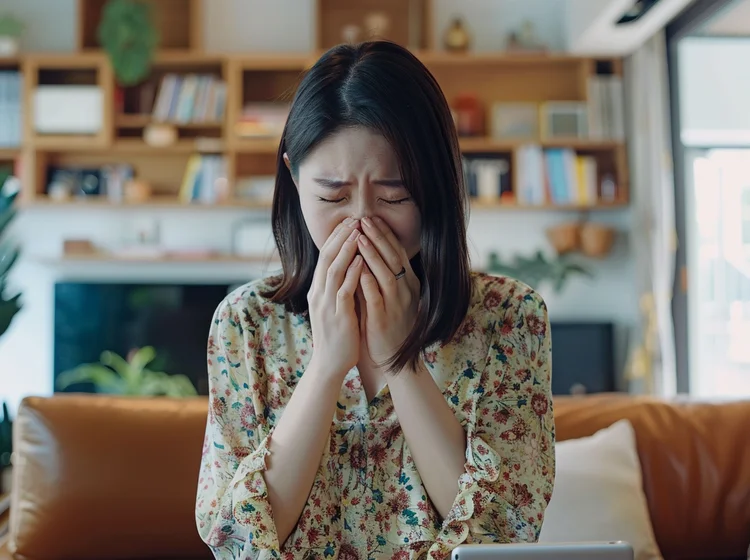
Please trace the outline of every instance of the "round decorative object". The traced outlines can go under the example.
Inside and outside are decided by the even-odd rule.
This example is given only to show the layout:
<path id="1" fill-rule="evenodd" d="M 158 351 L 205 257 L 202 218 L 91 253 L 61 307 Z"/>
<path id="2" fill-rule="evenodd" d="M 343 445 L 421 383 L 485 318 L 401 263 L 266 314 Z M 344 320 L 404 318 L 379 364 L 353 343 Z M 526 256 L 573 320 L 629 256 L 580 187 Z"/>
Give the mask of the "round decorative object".
<path id="1" fill-rule="evenodd" d="M 580 231 L 581 227 L 579 223 L 565 223 L 547 229 L 546 234 L 549 241 L 554 248 L 558 255 L 560 255 L 576 251 L 579 247 L 580 241 Z"/>
<path id="2" fill-rule="evenodd" d="M 152 189 L 150 184 L 144 180 L 136 179 L 131 179 L 125 183 L 124 190 L 124 198 L 125 202 L 133 204 L 144 203 L 148 201 L 152 194 Z"/>
<path id="3" fill-rule="evenodd" d="M 149 145 L 155 147 L 165 147 L 170 146 L 176 143 L 178 139 L 178 132 L 176 127 L 164 124 L 152 124 L 144 128 L 143 139 Z"/>
<path id="4" fill-rule="evenodd" d="M 580 243 L 582 253 L 589 257 L 596 258 L 604 258 L 610 253 L 615 237 L 615 230 L 611 227 L 594 223 L 588 222 L 582 225 L 580 232 Z"/>
<path id="5" fill-rule="evenodd" d="M 12 57 L 17 55 L 19 51 L 19 40 L 17 37 L 7 36 L 0 36 L 0 56 L 5 57 Z"/>
<path id="6" fill-rule="evenodd" d="M 390 25 L 390 21 L 387 15 L 381 12 L 371 12 L 365 16 L 364 21 L 367 36 L 371 39 L 385 39 L 388 35 Z"/>

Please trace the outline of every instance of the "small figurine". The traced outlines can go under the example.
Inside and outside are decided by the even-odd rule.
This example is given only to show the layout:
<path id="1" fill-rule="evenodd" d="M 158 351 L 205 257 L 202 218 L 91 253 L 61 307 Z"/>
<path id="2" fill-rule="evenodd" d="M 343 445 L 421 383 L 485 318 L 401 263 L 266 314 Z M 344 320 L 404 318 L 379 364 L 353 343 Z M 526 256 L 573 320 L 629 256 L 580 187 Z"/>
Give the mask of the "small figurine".
<path id="1" fill-rule="evenodd" d="M 453 21 L 451 25 L 447 30 L 444 37 L 444 42 L 446 50 L 453 52 L 466 52 L 470 47 L 471 41 L 471 37 L 461 18 L 457 17 Z"/>

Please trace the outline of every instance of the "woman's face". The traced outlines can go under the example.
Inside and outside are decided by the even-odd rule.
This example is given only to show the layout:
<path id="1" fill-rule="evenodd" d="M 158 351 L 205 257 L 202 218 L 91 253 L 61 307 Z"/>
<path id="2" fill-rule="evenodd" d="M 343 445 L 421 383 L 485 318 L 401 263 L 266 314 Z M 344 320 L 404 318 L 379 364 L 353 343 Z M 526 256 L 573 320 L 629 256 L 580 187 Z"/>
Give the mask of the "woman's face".
<path id="1" fill-rule="evenodd" d="M 366 217 L 379 217 L 391 228 L 411 259 L 419 252 L 421 224 L 420 213 L 402 182 L 396 154 L 384 137 L 364 127 L 342 129 L 317 146 L 299 166 L 295 182 L 298 188 L 302 212 L 308 228 L 317 247 L 321 247 L 338 224 L 348 217 L 359 219 Z"/>

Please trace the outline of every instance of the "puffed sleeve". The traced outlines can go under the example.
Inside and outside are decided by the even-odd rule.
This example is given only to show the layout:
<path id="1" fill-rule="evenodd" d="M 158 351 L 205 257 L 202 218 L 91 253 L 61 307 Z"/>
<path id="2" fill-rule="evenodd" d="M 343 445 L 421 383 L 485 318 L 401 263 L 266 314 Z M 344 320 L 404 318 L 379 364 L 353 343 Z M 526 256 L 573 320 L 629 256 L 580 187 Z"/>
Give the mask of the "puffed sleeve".
<path id="1" fill-rule="evenodd" d="M 250 388 L 259 385 L 250 381 L 254 373 L 248 365 L 256 363 L 256 354 L 263 350 L 256 342 L 260 338 L 250 312 L 245 309 L 241 316 L 226 299 L 216 310 L 210 329 L 208 344 L 209 409 L 201 462 L 196 502 L 196 521 L 200 536 L 209 547 L 217 559 L 255 559 L 278 558 L 279 545 L 266 485 L 262 474 L 265 469 L 271 433 L 263 413 L 262 397 Z"/>
<path id="2" fill-rule="evenodd" d="M 467 440 L 465 471 L 458 480 L 459 491 L 453 506 L 444 520 L 438 540 L 429 553 L 435 559 L 447 557 L 451 549 L 460 544 L 526 542 L 537 541 L 554 483 L 555 470 L 553 410 L 551 392 L 551 349 L 550 330 L 546 306 L 541 297 L 528 287 L 503 304 L 499 304 L 487 327 L 492 340 L 485 362 L 468 368 L 464 375 L 470 377 L 481 371 L 480 383 L 467 385 L 475 395 L 465 395 L 470 408 L 465 425 Z"/>

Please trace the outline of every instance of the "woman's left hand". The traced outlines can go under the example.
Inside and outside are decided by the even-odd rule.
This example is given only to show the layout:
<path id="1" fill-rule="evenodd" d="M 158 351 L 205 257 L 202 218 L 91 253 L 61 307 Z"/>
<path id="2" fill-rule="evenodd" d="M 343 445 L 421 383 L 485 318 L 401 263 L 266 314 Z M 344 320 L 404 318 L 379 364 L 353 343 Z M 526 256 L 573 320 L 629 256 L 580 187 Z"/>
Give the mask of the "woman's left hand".
<path id="1" fill-rule="evenodd" d="M 359 250 L 366 263 L 360 278 L 360 286 L 365 300 L 364 327 L 362 336 L 372 361 L 377 367 L 389 360 L 401 346 L 413 328 L 418 311 L 420 291 L 420 282 L 410 265 L 408 255 L 392 231 L 382 219 L 376 217 L 362 219 L 363 233 L 359 238 Z M 402 277 L 397 277 L 401 271 L 406 271 Z"/>

